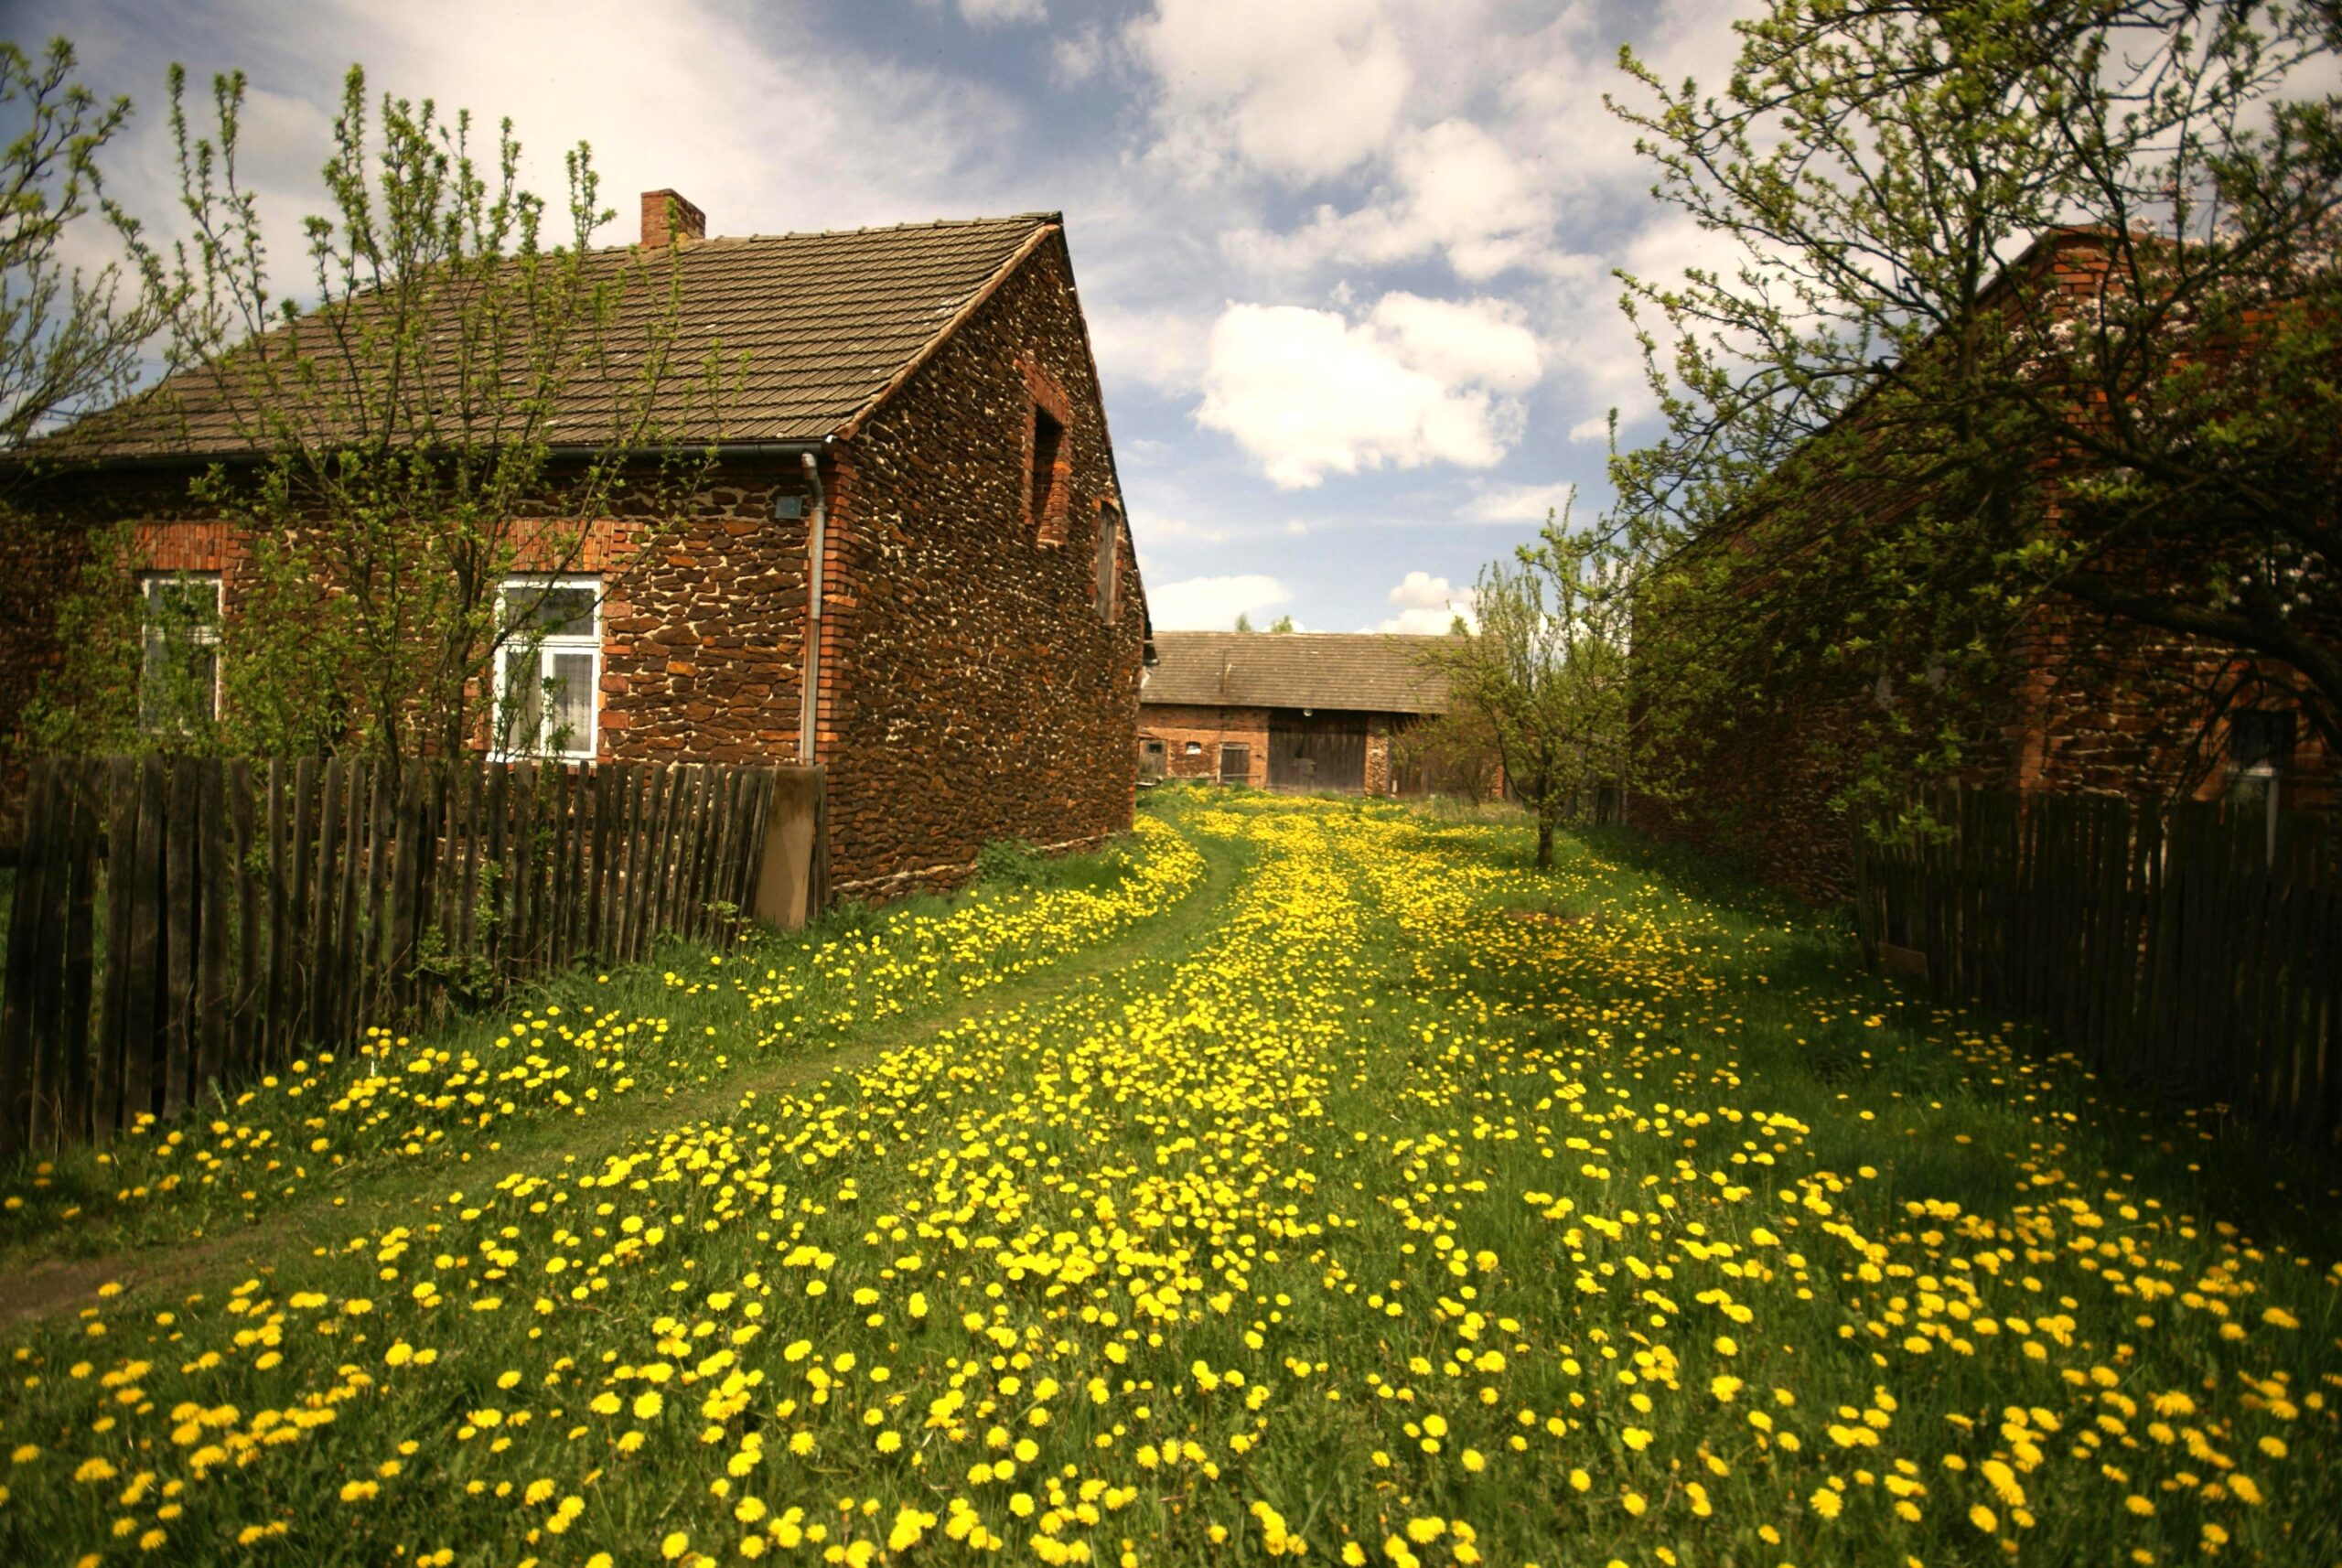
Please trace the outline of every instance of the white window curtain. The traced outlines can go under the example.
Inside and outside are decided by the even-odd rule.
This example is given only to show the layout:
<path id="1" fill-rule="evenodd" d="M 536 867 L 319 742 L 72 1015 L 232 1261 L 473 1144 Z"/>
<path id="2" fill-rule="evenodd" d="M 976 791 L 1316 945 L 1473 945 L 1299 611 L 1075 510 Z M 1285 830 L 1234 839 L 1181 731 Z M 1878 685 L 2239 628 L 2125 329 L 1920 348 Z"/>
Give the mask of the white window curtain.
<path id="1" fill-rule="evenodd" d="M 597 749 L 596 718 L 601 674 L 601 584 L 597 577 L 512 577 L 503 585 L 500 609 L 505 637 L 497 666 L 497 716 L 500 757 L 592 760 Z"/>

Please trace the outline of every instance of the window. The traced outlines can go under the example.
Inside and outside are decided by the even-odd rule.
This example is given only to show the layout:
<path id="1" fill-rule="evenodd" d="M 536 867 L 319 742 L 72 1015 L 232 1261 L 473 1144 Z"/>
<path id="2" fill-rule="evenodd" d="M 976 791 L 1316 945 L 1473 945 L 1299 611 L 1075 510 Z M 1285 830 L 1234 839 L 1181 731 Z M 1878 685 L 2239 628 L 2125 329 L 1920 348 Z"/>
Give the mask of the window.
<path id="1" fill-rule="evenodd" d="M 1200 756 L 1202 752 L 1201 742 L 1190 740 L 1185 743 L 1184 754 L 1187 756 Z"/>
<path id="2" fill-rule="evenodd" d="M 219 710 L 221 579 L 218 574 L 167 573 L 143 575 L 139 582 L 142 620 L 142 659 L 139 696 L 140 726 L 150 733 L 186 733 L 217 719 Z"/>
<path id="3" fill-rule="evenodd" d="M 498 662 L 496 721 L 500 736 L 498 755 L 508 757 L 551 757 L 589 761 L 597 752 L 596 714 L 601 673 L 600 583 L 590 577 L 508 579 L 501 595 L 500 619 L 505 634 Z"/>
<path id="4" fill-rule="evenodd" d="M 2232 714 L 2229 734 L 2229 757 L 2232 772 L 2242 773 L 2282 772 L 2289 763 L 2294 744 L 2294 716 L 2291 711 L 2248 711 Z"/>
<path id="5" fill-rule="evenodd" d="M 2230 716 L 2228 742 L 2230 797 L 2240 805 L 2260 809 L 2269 820 L 2270 853 L 2274 857 L 2275 822 L 2283 777 L 2289 769 L 2295 743 L 2295 714 L 2290 710 L 2237 712 Z"/>
<path id="6" fill-rule="evenodd" d="M 1064 423 L 1047 408 L 1036 404 L 1033 410 L 1028 500 L 1029 515 L 1044 541 L 1062 542 L 1065 535 L 1065 513 L 1064 478 L 1060 471 L 1064 435 Z"/>
<path id="7" fill-rule="evenodd" d="M 1117 508 L 1109 504 L 1101 507 L 1095 567 L 1094 607 L 1101 618 L 1111 625 L 1114 620 L 1116 579 L 1122 517 Z"/>
<path id="8" fill-rule="evenodd" d="M 1241 784 L 1249 782 L 1250 745 L 1224 744 L 1220 746 L 1219 766 L 1219 782 Z"/>

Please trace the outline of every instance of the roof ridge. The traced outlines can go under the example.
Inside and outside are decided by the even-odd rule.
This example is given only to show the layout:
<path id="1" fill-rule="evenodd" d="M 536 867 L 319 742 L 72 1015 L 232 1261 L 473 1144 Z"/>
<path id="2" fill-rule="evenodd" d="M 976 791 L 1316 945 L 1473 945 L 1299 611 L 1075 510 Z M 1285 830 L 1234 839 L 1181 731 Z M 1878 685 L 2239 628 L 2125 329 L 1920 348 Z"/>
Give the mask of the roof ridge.
<path id="1" fill-rule="evenodd" d="M 1047 224 L 1063 225 L 1062 209 L 1028 211 L 1000 215 L 953 219 L 946 218 L 815 231 L 788 231 L 773 233 L 757 232 L 739 235 L 713 235 L 687 242 L 680 249 L 684 253 L 709 246 L 784 240 L 841 238 L 849 236 L 891 234 L 922 231 L 1022 224 L 1037 227 Z M 634 242 L 595 247 L 594 253 L 612 253 L 635 248 Z"/>
<path id="2" fill-rule="evenodd" d="M 685 281 L 673 327 L 682 346 L 747 356 L 750 370 L 715 409 L 695 403 L 691 377 L 671 376 L 651 391 L 661 415 L 697 433 L 721 427 L 734 440 L 811 440 L 851 434 L 1025 259 L 1063 236 L 1061 214 L 1031 213 L 1004 218 L 951 219 L 792 236 L 718 238 L 664 252 L 610 247 L 588 252 L 594 273 L 631 272 L 639 255 L 658 272 L 661 254 L 674 258 Z M 225 388 L 189 370 L 74 426 L 93 458 L 153 456 L 178 460 L 256 450 Z M 628 285 L 609 327 L 611 357 L 553 390 L 558 440 L 608 425 L 612 402 L 661 307 L 655 294 Z M 315 334 L 316 314 L 270 331 Z"/>

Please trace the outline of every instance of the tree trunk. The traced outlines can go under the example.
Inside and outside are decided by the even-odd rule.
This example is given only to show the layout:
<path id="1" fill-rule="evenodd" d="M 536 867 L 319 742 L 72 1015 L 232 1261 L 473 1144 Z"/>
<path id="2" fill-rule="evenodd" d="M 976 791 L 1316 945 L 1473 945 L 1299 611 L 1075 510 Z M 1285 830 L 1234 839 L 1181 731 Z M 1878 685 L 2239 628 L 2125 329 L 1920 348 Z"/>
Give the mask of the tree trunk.
<path id="1" fill-rule="evenodd" d="M 1538 834 L 1536 868 L 1541 871 L 1550 870 L 1552 864 L 1554 828 L 1551 822 L 1541 820 L 1538 824 Z"/>

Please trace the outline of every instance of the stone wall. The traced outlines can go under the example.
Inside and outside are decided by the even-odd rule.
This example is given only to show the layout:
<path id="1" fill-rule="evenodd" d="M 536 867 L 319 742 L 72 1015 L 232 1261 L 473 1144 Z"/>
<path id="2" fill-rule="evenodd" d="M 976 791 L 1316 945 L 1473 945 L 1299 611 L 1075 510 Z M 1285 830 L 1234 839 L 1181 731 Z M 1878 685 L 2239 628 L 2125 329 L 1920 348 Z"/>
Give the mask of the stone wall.
<path id="1" fill-rule="evenodd" d="M 671 525 L 653 531 L 639 515 L 599 519 L 570 548 L 523 550 L 515 569 L 600 576 L 605 597 L 599 756 L 605 759 L 762 763 L 797 760 L 800 625 L 804 607 L 805 523 L 773 519 L 775 498 L 804 492 L 796 470 L 769 462 L 718 467 Z M 221 575 L 223 617 L 232 620 L 250 572 L 250 541 L 188 499 L 188 470 L 158 467 L 61 477 L 28 507 L 27 523 L 0 532 L 0 725 L 9 779 L 21 777 L 21 718 L 40 680 L 62 660 L 56 624 L 59 603 L 74 589 L 98 530 L 118 521 L 134 524 L 137 568 Z M 640 497 L 620 504 L 639 514 Z"/>
<path id="2" fill-rule="evenodd" d="M 1970 787 L 2110 794 L 2162 801 L 2214 799 L 2233 785 L 2223 694 L 2241 688 L 2238 707 L 2290 705 L 2261 693 L 2252 664 L 2198 642 L 2104 621 L 2075 606 L 2044 608 L 2012 647 L 2012 676 L 1982 701 L 1978 728 L 1986 737 L 1956 777 Z M 1853 839 L 1839 797 L 1854 778 L 1857 733 L 1874 697 L 1815 682 L 1775 691 L 1708 725 L 1712 742 L 1672 803 L 1638 795 L 1629 806 L 1634 822 L 1657 836 L 1691 843 L 1815 903 L 1843 902 L 1853 896 Z M 2334 758 L 2298 719 L 2295 751 L 2279 781 L 2283 809 L 2332 810 L 2336 803 Z"/>
<path id="3" fill-rule="evenodd" d="M 1101 509 L 1122 504 L 1099 389 L 1061 237 L 1050 235 L 859 432 L 839 445 L 832 497 L 819 759 L 831 768 L 833 867 L 841 894 L 868 896 L 961 879 L 986 841 L 1013 838 L 1052 846 L 1089 843 L 1129 827 L 1135 791 L 1134 735 L 1145 612 L 1126 525 L 1117 531 L 1114 595 L 1104 615 L 1093 601 Z M 1062 391 L 1066 415 L 1053 482 L 1063 489 L 1035 516 L 1029 458 L 1036 386 Z"/>
<path id="4" fill-rule="evenodd" d="M 727 463 L 693 503 L 684 526 L 642 542 L 618 529 L 599 530 L 578 570 L 605 573 L 604 671 L 600 714 L 601 756 L 618 760 L 757 764 L 798 761 L 807 559 L 807 522 L 774 517 L 776 499 L 806 493 L 801 474 L 778 461 Z"/>

